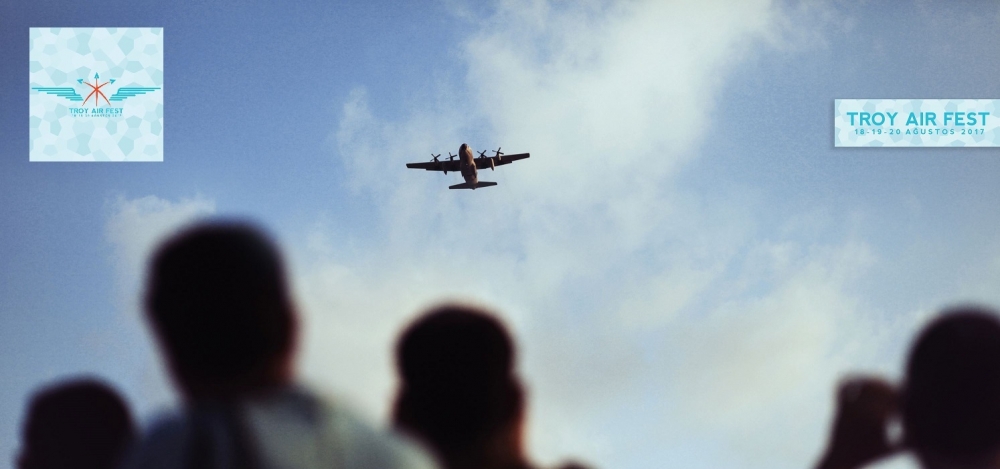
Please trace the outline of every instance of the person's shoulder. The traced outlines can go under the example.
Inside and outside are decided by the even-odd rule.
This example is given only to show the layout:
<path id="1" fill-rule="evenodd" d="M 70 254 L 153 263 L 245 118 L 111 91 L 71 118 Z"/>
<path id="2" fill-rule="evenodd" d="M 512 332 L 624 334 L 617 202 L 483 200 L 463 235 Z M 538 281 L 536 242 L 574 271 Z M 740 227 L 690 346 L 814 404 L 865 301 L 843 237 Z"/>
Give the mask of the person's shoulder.
<path id="1" fill-rule="evenodd" d="M 149 425 L 137 442 L 127 453 L 122 462 L 121 469 L 175 469 L 181 467 L 180 455 L 183 453 L 189 430 L 184 415 L 180 413 L 171 413 L 159 416 Z"/>
<path id="2" fill-rule="evenodd" d="M 342 451 L 346 468 L 353 469 L 376 467 L 390 469 L 437 469 L 439 466 L 424 448 L 414 441 L 394 431 L 377 428 L 346 405 L 330 399 L 323 399 L 323 405 L 330 430 Z"/>
<path id="3" fill-rule="evenodd" d="M 589 466 L 587 466 L 577 462 L 570 462 L 559 466 L 558 465 L 558 469 L 593 469 Z"/>
<path id="4" fill-rule="evenodd" d="M 546 468 L 548 469 L 593 469 L 591 466 L 585 465 L 579 462 L 570 460 L 572 461 L 565 461 L 557 465 Z M 525 462 L 522 466 L 517 466 L 518 469 L 541 469 L 541 468 L 530 463 Z"/>
<path id="5" fill-rule="evenodd" d="M 574 462 L 567 462 L 555 467 L 558 469 L 592 469 L 591 467 L 578 462 L 572 461 Z"/>

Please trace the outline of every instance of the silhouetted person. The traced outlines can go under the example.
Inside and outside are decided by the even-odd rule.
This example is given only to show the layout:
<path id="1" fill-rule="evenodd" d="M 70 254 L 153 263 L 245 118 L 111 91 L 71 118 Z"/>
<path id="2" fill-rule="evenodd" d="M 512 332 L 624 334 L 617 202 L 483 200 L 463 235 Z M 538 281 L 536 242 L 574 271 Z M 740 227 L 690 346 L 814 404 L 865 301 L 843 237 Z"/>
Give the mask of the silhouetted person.
<path id="1" fill-rule="evenodd" d="M 48 387 L 35 394 L 30 401 L 23 431 L 23 445 L 17 463 L 18 469 L 114 469 L 135 435 L 135 427 L 129 410 L 122 398 L 110 387 L 94 379 L 76 379 Z"/>
<path id="2" fill-rule="evenodd" d="M 434 462 L 416 446 L 390 434 L 374 430 L 341 408 L 294 384 L 292 364 L 296 339 L 296 316 L 288 290 L 281 258 L 275 246 L 253 226 L 237 223 L 217 222 L 197 225 L 172 237 L 159 248 L 151 261 L 146 298 L 147 317 L 164 352 L 169 369 L 184 398 L 186 410 L 157 423 L 129 459 L 126 468 L 201 469 L 332 468 L 345 469 L 434 469 Z"/>
<path id="3" fill-rule="evenodd" d="M 445 305 L 429 311 L 405 330 L 397 344 L 396 359 L 401 386 L 394 410 L 394 421 L 399 428 L 416 436 L 433 448 L 446 469 L 527 469 L 535 467 L 527 460 L 523 447 L 523 430 L 525 414 L 524 391 L 514 372 L 514 346 L 506 329 L 494 316 L 480 309 L 461 305 Z"/>
<path id="4" fill-rule="evenodd" d="M 924 329 L 914 344 L 909 356 L 903 390 L 897 391 L 885 381 L 872 378 L 861 378 L 846 382 L 839 391 L 837 413 L 828 450 L 818 466 L 823 469 L 857 468 L 900 450 L 910 450 L 925 469 L 967 468 L 1000 468 L 1000 320 L 996 311 L 983 307 L 962 307 L 948 310 Z M 886 432 L 888 421 L 897 416 L 902 420 L 902 439 L 892 442 Z"/>

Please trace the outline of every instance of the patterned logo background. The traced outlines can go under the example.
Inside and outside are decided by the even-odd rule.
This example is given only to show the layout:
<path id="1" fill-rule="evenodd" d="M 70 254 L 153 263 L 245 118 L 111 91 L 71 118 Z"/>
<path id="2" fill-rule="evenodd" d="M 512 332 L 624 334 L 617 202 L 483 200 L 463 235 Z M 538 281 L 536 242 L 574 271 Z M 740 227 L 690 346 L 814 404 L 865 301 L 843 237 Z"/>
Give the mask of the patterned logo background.
<path id="1" fill-rule="evenodd" d="M 163 161 L 163 28 L 31 28 L 29 46 L 30 140 L 29 157 L 30 161 Z M 108 83 L 101 88 L 104 97 L 95 95 L 84 101 L 93 90 L 89 83 Z"/>

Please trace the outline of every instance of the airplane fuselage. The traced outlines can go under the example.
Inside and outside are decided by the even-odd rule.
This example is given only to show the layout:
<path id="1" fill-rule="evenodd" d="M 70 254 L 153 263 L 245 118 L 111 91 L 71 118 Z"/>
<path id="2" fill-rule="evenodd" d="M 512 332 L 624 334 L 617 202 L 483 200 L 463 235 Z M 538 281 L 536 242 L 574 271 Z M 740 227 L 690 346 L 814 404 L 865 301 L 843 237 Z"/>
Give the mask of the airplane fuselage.
<path id="1" fill-rule="evenodd" d="M 467 144 L 463 143 L 459 149 L 460 167 L 461 173 L 466 182 L 475 186 L 478 182 L 477 168 L 474 161 L 473 152 Z"/>

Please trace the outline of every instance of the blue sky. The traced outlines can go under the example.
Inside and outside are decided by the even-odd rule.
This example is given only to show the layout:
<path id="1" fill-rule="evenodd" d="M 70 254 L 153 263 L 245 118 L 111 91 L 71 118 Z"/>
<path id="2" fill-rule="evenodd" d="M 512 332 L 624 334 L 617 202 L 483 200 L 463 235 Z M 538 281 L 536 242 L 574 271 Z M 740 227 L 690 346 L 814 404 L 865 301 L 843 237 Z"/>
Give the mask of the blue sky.
<path id="1" fill-rule="evenodd" d="M 1000 211 L 1000 149 L 833 149 L 832 111 L 835 98 L 1000 98 L 1000 7 L 986 2 L 812 2 L 581 2 L 507 1 L 481 5 L 454 0 L 408 6 L 387 2 L 327 2 L 202 4 L 198 2 L 37 2 L 0 5 L 0 129 L 0 351 L 0 454 L 15 452 L 25 398 L 38 386 L 64 376 L 93 372 L 119 385 L 144 419 L 173 398 L 136 310 L 145 254 L 156 239 L 195 217 L 216 214 L 253 217 L 271 229 L 287 251 L 306 325 L 300 368 L 305 378 L 342 396 L 374 419 L 383 419 L 393 384 L 388 352 L 401 324 L 429 303 L 448 296 L 475 300 L 499 308 L 520 336 L 522 371 L 531 391 L 531 451 L 543 463 L 574 455 L 603 467 L 803 467 L 817 455 L 829 417 L 829 397 L 837 378 L 851 369 L 897 375 L 911 334 L 938 307 L 956 301 L 1000 302 Z M 145 164 L 31 164 L 27 156 L 27 28 L 41 26 L 162 26 L 164 30 L 165 162 Z M 533 154 L 531 159 L 487 175 L 501 186 L 472 193 L 445 190 L 459 178 L 405 170 L 403 163 L 455 150 L 461 143 Z"/>

